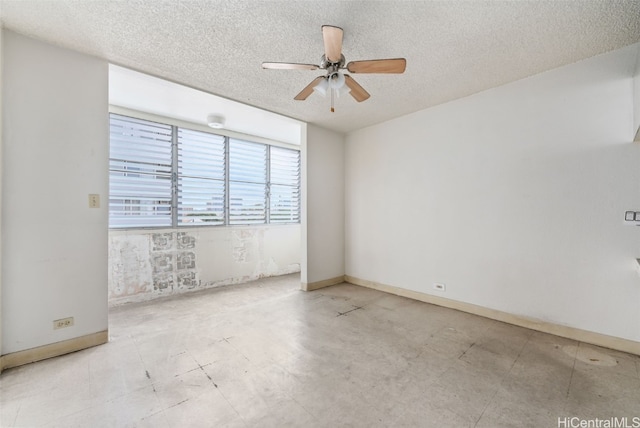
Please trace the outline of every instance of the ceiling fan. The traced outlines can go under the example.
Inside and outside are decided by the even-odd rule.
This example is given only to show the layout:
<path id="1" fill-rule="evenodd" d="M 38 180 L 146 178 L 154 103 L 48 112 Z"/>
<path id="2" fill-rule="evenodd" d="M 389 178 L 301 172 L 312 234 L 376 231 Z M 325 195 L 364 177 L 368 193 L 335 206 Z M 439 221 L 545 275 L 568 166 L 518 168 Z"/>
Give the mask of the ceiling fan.
<path id="1" fill-rule="evenodd" d="M 295 63 L 271 62 L 262 62 L 262 68 L 271 69 L 315 70 L 319 69 L 326 70 L 326 75 L 317 77 L 299 93 L 293 98 L 297 100 L 305 100 L 315 91 L 325 96 L 328 90 L 331 96 L 331 112 L 334 112 L 333 101 L 334 92 L 339 95 L 349 92 L 356 101 L 361 102 L 369 98 L 370 94 L 349 75 L 340 71 L 345 69 L 354 74 L 361 73 L 372 73 L 399 74 L 404 72 L 406 67 L 406 59 L 402 58 L 353 61 L 346 64 L 345 58 L 342 52 L 343 29 L 335 26 L 323 25 L 322 30 L 325 54 L 322 55 L 320 65 Z"/>

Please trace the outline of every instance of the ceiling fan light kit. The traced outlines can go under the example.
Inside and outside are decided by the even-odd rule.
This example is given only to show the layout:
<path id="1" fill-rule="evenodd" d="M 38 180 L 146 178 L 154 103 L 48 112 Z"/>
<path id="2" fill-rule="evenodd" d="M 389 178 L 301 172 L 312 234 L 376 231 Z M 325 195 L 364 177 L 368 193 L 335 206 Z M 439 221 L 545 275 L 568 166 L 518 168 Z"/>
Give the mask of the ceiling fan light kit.
<path id="1" fill-rule="evenodd" d="M 313 88 L 313 90 L 323 96 L 326 96 L 329 85 L 328 79 L 324 78 L 323 77 Z"/>
<path id="2" fill-rule="evenodd" d="M 336 72 L 328 76 L 324 77 L 313 86 L 313 91 L 318 93 L 324 97 L 326 97 L 328 90 L 331 94 L 331 112 L 334 112 L 334 94 L 338 97 L 350 93 L 351 89 L 346 86 L 346 80 L 345 75 L 339 72 Z"/>
<path id="3" fill-rule="evenodd" d="M 345 82 L 346 80 L 343 73 L 342 75 L 339 71 L 334 73 L 329 76 L 330 87 L 336 90 L 340 89 L 345 86 Z"/>
<path id="4" fill-rule="evenodd" d="M 370 97 L 369 93 L 348 74 L 344 74 L 341 70 L 347 70 L 352 74 L 363 73 L 402 74 L 406 68 L 406 59 L 402 58 L 353 61 L 346 64 L 345 58 L 342 52 L 343 29 L 325 24 L 322 28 L 325 54 L 321 57 L 320 65 L 292 63 L 270 62 L 262 62 L 263 69 L 314 70 L 320 69 L 326 70 L 326 75 L 317 77 L 299 93 L 293 98 L 297 100 L 306 100 L 314 91 L 325 96 L 329 90 L 331 97 L 331 112 L 334 112 L 334 94 L 340 96 L 349 93 L 358 102 L 364 101 Z"/>

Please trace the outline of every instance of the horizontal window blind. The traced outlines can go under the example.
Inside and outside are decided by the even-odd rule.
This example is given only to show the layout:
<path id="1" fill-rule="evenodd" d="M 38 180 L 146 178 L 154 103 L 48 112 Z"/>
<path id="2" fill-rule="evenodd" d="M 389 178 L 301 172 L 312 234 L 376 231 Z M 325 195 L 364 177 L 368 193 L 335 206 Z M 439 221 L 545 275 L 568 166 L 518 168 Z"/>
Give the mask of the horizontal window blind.
<path id="1" fill-rule="evenodd" d="M 177 206 L 178 226 L 220 225 L 225 223 L 224 215 L 225 197 L 225 138 L 218 135 L 178 128 L 178 202 Z"/>
<path id="2" fill-rule="evenodd" d="M 269 189 L 270 209 L 270 223 L 294 223 L 300 221 L 300 151 L 271 146 L 270 149 L 270 185 Z"/>
<path id="3" fill-rule="evenodd" d="M 266 223 L 266 198 L 267 166 L 267 145 L 233 139 L 229 139 L 229 224 L 247 224 Z"/>
<path id="4" fill-rule="evenodd" d="M 110 128 L 110 150 L 109 217 L 109 226 L 115 227 L 170 226 L 172 221 L 171 211 L 172 133 L 171 126 L 118 115 L 111 115 Z"/>
<path id="5" fill-rule="evenodd" d="M 219 135 L 111 113 L 110 117 L 109 210 L 109 227 L 114 228 L 169 227 L 196 226 L 241 225 L 275 223 L 300 223 L 300 152 L 296 150 L 236 139 Z"/>

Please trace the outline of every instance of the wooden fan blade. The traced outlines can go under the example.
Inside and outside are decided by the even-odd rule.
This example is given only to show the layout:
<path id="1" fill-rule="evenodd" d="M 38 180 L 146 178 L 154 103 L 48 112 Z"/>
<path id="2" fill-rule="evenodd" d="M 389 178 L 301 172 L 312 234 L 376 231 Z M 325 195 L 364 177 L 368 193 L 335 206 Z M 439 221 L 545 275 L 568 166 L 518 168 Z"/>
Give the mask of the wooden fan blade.
<path id="1" fill-rule="evenodd" d="M 369 98 L 370 94 L 352 78 L 348 75 L 345 75 L 345 83 L 350 89 L 350 93 L 356 101 L 361 102 Z"/>
<path id="2" fill-rule="evenodd" d="M 325 56 L 328 61 L 335 63 L 340 62 L 342 54 L 342 50 L 343 32 L 342 28 L 337 27 L 333 26 L 325 25 L 322 28 L 325 52 Z"/>
<path id="3" fill-rule="evenodd" d="M 398 58 L 394 59 L 383 59 L 373 60 L 355 61 L 347 63 L 347 68 L 349 72 L 354 73 L 403 73 L 406 68 L 406 59 L 402 58 Z"/>
<path id="4" fill-rule="evenodd" d="M 276 62 L 262 62 L 262 69 L 282 69 L 305 70 L 315 70 L 319 68 L 319 66 L 311 64 L 290 63 Z"/>
<path id="5" fill-rule="evenodd" d="M 294 98 L 294 100 L 306 100 L 311 93 L 313 93 L 313 89 L 319 82 L 325 78 L 324 76 L 320 76 L 315 79 L 308 85 L 297 95 Z"/>

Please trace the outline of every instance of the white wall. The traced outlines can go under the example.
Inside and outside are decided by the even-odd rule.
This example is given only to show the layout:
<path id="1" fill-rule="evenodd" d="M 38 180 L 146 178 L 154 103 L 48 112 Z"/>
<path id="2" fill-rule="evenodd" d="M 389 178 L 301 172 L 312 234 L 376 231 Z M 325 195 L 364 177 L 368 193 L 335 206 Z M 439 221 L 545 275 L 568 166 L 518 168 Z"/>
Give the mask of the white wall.
<path id="1" fill-rule="evenodd" d="M 306 256 L 307 266 L 306 277 L 302 277 L 302 282 L 309 284 L 344 276 L 345 271 L 344 264 L 344 135 L 312 125 L 308 125 L 307 130 L 306 153 L 306 185 L 305 189 L 306 197 Z"/>
<path id="2" fill-rule="evenodd" d="M 635 258 L 640 257 L 640 227 L 623 226 L 624 210 L 640 208 L 640 145 L 632 143 L 632 77 L 637 49 L 636 45 L 352 133 L 346 138 L 346 275 L 469 303 L 558 324 L 640 341 L 640 280 L 635 272 Z M 446 292 L 440 294 L 431 287 L 434 282 L 446 283 Z"/>
<path id="3" fill-rule="evenodd" d="M 3 102 L 2 225 L 2 352 L 6 354 L 106 330 L 107 326 L 107 245 L 108 133 L 107 62 L 49 45 L 6 31 L 3 36 L 4 48 Z M 75 317 L 75 326 L 54 331 L 52 321 L 69 316 Z M 88 196 L 91 192 L 101 195 L 102 206 L 98 209 L 88 208 Z"/>
<path id="4" fill-rule="evenodd" d="M 151 230 L 126 230 L 109 232 L 109 304 L 147 300 L 158 297 L 219 286 L 246 282 L 264 277 L 281 275 L 300 271 L 300 224 L 286 225 L 267 225 Z"/>

